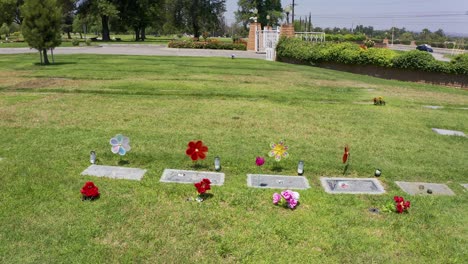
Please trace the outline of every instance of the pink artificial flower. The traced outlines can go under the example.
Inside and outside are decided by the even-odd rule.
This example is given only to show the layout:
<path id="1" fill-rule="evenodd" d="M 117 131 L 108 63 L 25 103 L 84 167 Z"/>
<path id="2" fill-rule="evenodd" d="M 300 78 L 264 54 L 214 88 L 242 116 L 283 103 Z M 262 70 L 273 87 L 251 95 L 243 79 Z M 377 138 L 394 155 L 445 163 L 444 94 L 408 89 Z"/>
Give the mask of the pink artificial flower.
<path id="1" fill-rule="evenodd" d="M 280 194 L 276 193 L 274 193 L 273 196 L 273 204 L 277 205 L 281 199 L 281 198 Z"/>
<path id="2" fill-rule="evenodd" d="M 298 201 L 292 198 L 288 201 L 289 208 L 290 207 L 292 209 L 294 209 L 297 205 Z"/>
<path id="3" fill-rule="evenodd" d="M 289 201 L 292 197 L 292 191 L 288 190 L 284 190 L 286 191 L 281 192 L 282 197 L 287 201 L 289 202 Z"/>
<path id="4" fill-rule="evenodd" d="M 292 192 L 292 199 L 294 199 L 294 200 L 298 201 L 300 197 L 299 193 L 297 192 L 292 191 L 291 194 Z"/>
<path id="5" fill-rule="evenodd" d="M 265 163 L 265 159 L 263 157 L 257 156 L 255 162 L 257 166 L 261 166 Z"/>

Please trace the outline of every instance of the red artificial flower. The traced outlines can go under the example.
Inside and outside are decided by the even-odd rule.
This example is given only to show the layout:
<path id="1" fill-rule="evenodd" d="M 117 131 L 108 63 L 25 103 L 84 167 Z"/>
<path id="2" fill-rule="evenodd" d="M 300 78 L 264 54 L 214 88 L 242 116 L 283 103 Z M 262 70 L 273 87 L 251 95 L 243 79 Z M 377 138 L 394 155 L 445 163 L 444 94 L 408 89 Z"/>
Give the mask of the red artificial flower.
<path id="1" fill-rule="evenodd" d="M 205 178 L 201 180 L 203 181 L 198 182 L 193 185 L 197 188 L 197 192 L 200 194 L 204 194 L 206 191 L 211 189 L 210 185 L 211 183 L 211 181 L 209 179 Z"/>
<path id="2" fill-rule="evenodd" d="M 410 206 L 410 201 L 407 201 L 405 202 L 403 197 L 395 196 L 394 195 L 394 199 L 396 203 L 396 208 L 397 212 L 401 214 L 402 213 L 407 210 Z"/>
<path id="3" fill-rule="evenodd" d="M 188 143 L 188 147 L 186 151 L 186 155 L 190 156 L 190 158 L 194 161 L 199 160 L 197 159 L 202 159 L 202 160 L 206 158 L 206 156 L 205 152 L 208 152 L 208 147 L 204 146 L 202 141 L 192 141 Z"/>
<path id="4" fill-rule="evenodd" d="M 343 163 L 346 163 L 348 159 L 349 155 L 349 148 L 347 144 L 344 149 L 344 152 L 342 160 L 343 160 Z"/>
<path id="5" fill-rule="evenodd" d="M 81 191 L 82 195 L 88 198 L 95 198 L 99 196 L 99 194 L 98 187 L 92 182 L 86 182 L 84 186 L 82 187 Z"/>

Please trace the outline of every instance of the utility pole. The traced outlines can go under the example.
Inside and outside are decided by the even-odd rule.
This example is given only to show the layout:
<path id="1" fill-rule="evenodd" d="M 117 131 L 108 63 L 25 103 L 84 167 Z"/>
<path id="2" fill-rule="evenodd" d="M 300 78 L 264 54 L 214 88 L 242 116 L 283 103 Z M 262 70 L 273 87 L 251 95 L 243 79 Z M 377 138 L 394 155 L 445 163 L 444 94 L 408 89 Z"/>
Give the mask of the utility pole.
<path id="1" fill-rule="evenodd" d="M 295 4 L 295 0 L 292 0 L 292 23 L 294 26 L 294 16 Z"/>
<path id="2" fill-rule="evenodd" d="M 394 21 L 392 18 L 392 46 L 393 48 L 394 34 L 394 27 L 395 29 L 394 25 Z"/>

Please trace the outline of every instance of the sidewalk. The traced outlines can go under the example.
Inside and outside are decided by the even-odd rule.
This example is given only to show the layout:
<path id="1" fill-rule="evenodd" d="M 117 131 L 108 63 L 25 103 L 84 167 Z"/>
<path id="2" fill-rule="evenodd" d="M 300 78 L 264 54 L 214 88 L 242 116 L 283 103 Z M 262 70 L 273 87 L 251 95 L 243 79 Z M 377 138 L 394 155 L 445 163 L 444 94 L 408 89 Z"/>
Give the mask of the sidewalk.
<path id="1" fill-rule="evenodd" d="M 234 54 L 236 58 L 266 59 L 266 54 L 260 54 L 250 51 L 219 50 L 203 49 L 183 49 L 167 48 L 166 45 L 127 44 L 102 44 L 99 46 L 67 47 L 58 47 L 54 49 L 54 54 L 106 54 L 129 55 L 165 56 L 182 56 L 205 57 L 225 57 L 230 58 Z M 12 54 L 33 53 L 37 53 L 37 50 L 28 48 L 0 48 L 0 54 Z"/>

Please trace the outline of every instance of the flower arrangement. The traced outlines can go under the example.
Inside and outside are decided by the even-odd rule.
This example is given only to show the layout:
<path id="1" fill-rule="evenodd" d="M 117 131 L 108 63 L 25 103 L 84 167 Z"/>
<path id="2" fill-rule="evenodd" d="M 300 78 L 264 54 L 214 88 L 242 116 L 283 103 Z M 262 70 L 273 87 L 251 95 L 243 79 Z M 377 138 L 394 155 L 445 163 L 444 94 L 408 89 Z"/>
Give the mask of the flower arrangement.
<path id="1" fill-rule="evenodd" d="M 89 181 L 85 183 L 80 192 L 81 192 L 82 196 L 82 200 L 93 200 L 99 198 L 100 195 L 99 192 L 98 188 L 93 182 Z"/>
<path id="2" fill-rule="evenodd" d="M 279 143 L 270 143 L 271 151 L 268 153 L 269 157 L 274 157 L 277 162 L 281 161 L 282 158 L 287 158 L 289 155 L 288 151 L 287 153 L 288 147 L 288 145 L 287 147 L 282 139 Z"/>
<path id="3" fill-rule="evenodd" d="M 120 134 L 117 134 L 116 136 L 110 139 L 110 144 L 112 145 L 111 150 L 114 154 L 118 154 L 117 153 L 122 156 L 126 154 L 127 152 L 131 150 L 131 148 L 129 144 L 130 141 L 129 138 Z"/>
<path id="4" fill-rule="evenodd" d="M 383 211 L 386 212 L 395 212 L 401 214 L 405 212 L 406 214 L 408 211 L 408 207 L 409 209 L 411 205 L 410 201 L 405 201 L 403 197 L 398 196 L 394 196 L 394 200 L 395 204 L 391 203 L 389 203 L 385 206 L 384 207 Z"/>
<path id="5" fill-rule="evenodd" d="M 382 96 L 377 97 L 379 98 L 376 97 L 373 99 L 374 105 L 379 105 L 381 106 L 386 104 L 385 101 L 384 101 Z"/>
<path id="6" fill-rule="evenodd" d="M 290 190 L 286 190 L 281 192 L 281 194 L 275 193 L 273 195 L 273 204 L 277 205 L 281 204 L 285 207 L 292 209 L 295 209 L 299 202 L 299 198 L 300 196 L 298 192 L 295 192 Z"/>
<path id="7" fill-rule="evenodd" d="M 196 200 L 199 202 L 201 202 L 204 200 L 206 192 L 207 191 L 211 189 L 211 181 L 207 178 L 203 178 L 200 182 L 194 183 L 195 188 L 197 189 L 198 195 Z"/>
<path id="8" fill-rule="evenodd" d="M 192 161 L 196 161 L 199 159 L 201 159 L 202 160 L 206 158 L 206 152 L 208 152 L 208 147 L 203 145 L 203 142 L 201 141 L 191 141 L 188 143 L 188 147 L 186 151 L 186 155 L 188 155 L 191 159 Z"/>
<path id="9" fill-rule="evenodd" d="M 396 204 L 395 203 L 395 208 L 396 212 L 400 213 L 407 212 L 407 210 L 410 206 L 410 201 L 405 201 L 403 197 L 395 196 L 394 195 L 394 200 Z"/>

